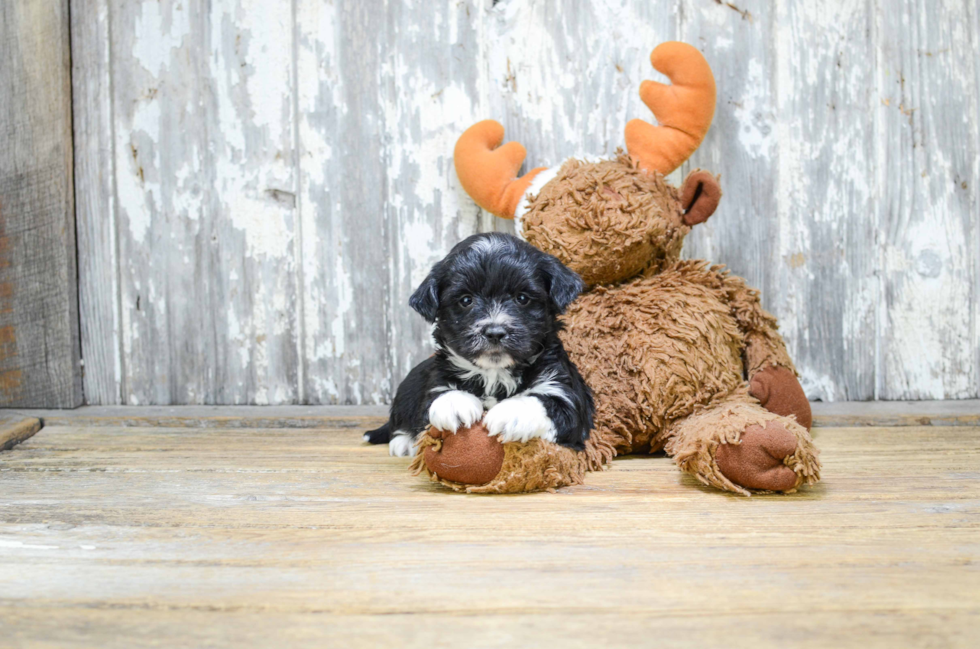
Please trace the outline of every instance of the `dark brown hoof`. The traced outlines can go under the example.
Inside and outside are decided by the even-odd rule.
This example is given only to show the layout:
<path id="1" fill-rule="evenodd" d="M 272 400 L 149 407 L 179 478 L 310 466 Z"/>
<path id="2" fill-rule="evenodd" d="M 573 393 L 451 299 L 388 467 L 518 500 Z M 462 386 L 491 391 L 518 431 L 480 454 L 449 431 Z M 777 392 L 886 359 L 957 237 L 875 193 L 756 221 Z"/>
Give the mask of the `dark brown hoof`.
<path id="1" fill-rule="evenodd" d="M 458 430 L 455 434 L 436 430 L 429 431 L 430 436 L 443 441 L 438 451 L 432 446 L 424 449 L 424 460 L 429 470 L 442 479 L 462 484 L 473 485 L 482 485 L 488 483 L 496 477 L 500 470 L 504 459 L 504 448 L 497 438 L 489 436 L 481 421 L 470 427 Z"/>
<path id="2" fill-rule="evenodd" d="M 776 420 L 767 424 L 765 428 L 757 425 L 748 426 L 742 435 L 740 444 L 722 444 L 717 448 L 715 459 L 718 467 L 725 476 L 734 483 L 749 489 L 777 491 L 786 491 L 797 487 L 798 476 L 792 469 L 784 464 L 784 459 L 794 453 L 797 447 L 797 438 Z"/>

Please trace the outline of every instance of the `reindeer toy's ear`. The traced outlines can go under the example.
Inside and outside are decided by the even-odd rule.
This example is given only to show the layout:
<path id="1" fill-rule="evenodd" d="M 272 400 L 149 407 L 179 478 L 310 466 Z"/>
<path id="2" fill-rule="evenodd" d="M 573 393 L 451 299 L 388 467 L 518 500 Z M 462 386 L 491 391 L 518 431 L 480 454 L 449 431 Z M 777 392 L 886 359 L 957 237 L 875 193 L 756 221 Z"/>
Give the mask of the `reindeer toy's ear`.
<path id="1" fill-rule="evenodd" d="M 685 225 L 692 226 L 705 222 L 714 212 L 719 204 L 722 193 L 718 180 L 712 173 L 697 169 L 688 174 L 681 187 L 681 205 L 684 211 L 682 218 Z"/>

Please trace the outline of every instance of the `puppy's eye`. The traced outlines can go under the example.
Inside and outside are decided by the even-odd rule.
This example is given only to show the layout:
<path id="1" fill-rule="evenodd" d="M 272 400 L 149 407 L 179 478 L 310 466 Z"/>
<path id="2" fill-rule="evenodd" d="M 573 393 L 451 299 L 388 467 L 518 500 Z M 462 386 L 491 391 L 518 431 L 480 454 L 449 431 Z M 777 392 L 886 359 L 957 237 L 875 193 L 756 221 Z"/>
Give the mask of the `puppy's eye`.
<path id="1" fill-rule="evenodd" d="M 460 307 L 464 308 L 469 308 L 473 303 L 473 298 L 469 295 L 465 295 L 459 299 L 458 303 Z"/>
<path id="2" fill-rule="evenodd" d="M 531 299 L 528 295 L 524 293 L 520 293 L 515 298 L 517 303 L 522 306 L 525 306 L 530 303 Z"/>

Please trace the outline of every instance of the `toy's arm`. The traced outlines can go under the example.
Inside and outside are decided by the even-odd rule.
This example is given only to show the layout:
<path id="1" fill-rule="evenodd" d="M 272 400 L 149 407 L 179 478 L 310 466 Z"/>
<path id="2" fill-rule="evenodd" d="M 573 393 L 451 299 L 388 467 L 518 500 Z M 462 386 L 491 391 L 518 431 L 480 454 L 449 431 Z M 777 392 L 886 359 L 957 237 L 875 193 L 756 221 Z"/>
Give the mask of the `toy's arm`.
<path id="1" fill-rule="evenodd" d="M 784 341 L 779 333 L 776 318 L 762 308 L 758 290 L 747 287 L 741 278 L 730 277 L 726 279 L 731 309 L 745 337 L 746 342 L 745 355 L 745 369 L 749 379 L 766 366 L 778 366 L 787 368 L 795 373 L 795 368 L 788 354 Z"/>
<path id="2" fill-rule="evenodd" d="M 747 287 L 743 279 L 729 276 L 725 281 L 732 312 L 745 337 L 746 346 L 744 352 L 745 371 L 749 381 L 749 391 L 766 409 L 781 415 L 795 415 L 798 422 L 809 430 L 812 422 L 812 417 L 809 403 L 796 375 L 795 368 L 790 358 L 774 317 L 762 308 L 758 291 Z"/>

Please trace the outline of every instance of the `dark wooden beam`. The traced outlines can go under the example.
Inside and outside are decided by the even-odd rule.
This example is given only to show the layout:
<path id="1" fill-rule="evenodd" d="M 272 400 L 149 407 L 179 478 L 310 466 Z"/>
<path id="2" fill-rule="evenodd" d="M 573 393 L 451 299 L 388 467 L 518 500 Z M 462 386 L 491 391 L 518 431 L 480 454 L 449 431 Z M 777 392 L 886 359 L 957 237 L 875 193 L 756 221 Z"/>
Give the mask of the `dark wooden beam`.
<path id="1" fill-rule="evenodd" d="M 82 404 L 73 186 L 71 93 L 68 0 L 41 2 L 33 0 L 4 0 L 0 5 L 0 406 L 72 408 Z"/>

